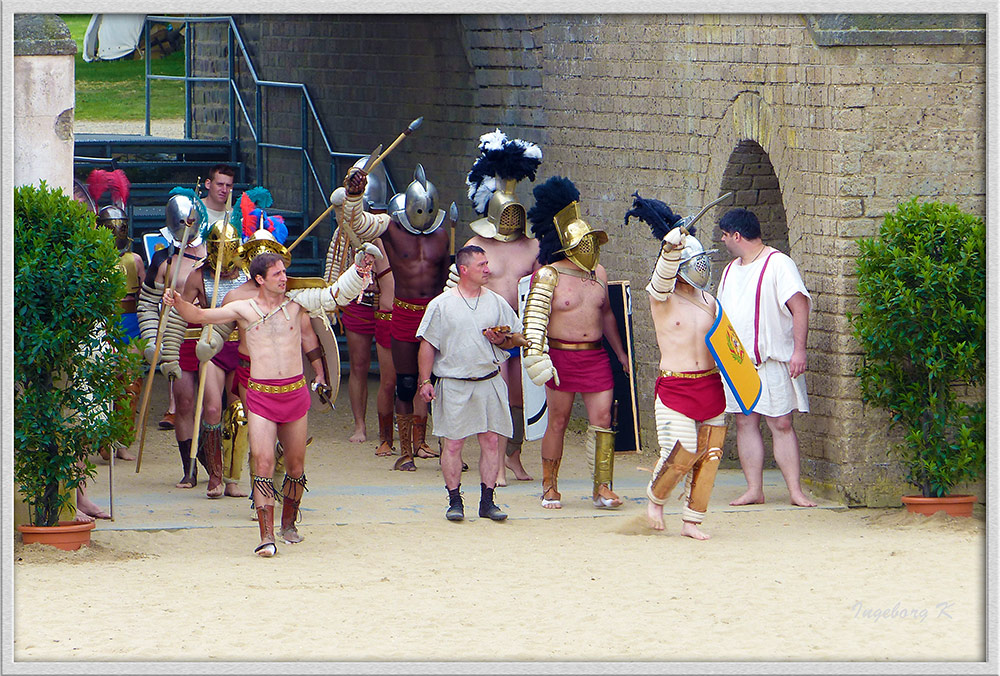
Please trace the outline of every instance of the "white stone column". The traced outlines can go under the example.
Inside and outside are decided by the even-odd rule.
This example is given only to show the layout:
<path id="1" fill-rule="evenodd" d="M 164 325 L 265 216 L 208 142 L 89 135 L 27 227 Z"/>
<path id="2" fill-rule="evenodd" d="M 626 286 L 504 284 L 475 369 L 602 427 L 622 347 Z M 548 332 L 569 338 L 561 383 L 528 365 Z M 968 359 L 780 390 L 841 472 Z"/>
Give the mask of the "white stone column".
<path id="1" fill-rule="evenodd" d="M 56 15 L 14 15 L 13 100 L 14 127 L 13 132 L 14 185 L 38 185 L 43 179 L 50 188 L 61 187 L 67 195 L 72 195 L 74 142 L 73 129 L 75 94 L 75 75 L 74 56 L 77 49 L 64 22 Z"/>

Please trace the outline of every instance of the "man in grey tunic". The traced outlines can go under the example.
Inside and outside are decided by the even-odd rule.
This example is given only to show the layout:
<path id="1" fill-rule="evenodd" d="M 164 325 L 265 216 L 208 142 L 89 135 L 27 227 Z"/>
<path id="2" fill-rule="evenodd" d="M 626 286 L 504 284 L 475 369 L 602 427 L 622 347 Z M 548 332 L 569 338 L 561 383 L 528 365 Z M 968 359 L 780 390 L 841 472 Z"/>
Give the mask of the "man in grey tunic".
<path id="1" fill-rule="evenodd" d="M 507 351 L 523 341 L 521 321 L 506 299 L 484 286 L 491 273 L 485 251 L 477 246 L 466 246 L 455 254 L 460 282 L 431 301 L 415 334 L 421 339 L 418 357 L 420 383 L 418 393 L 424 401 L 432 402 L 433 434 L 442 439 L 441 466 L 449 496 L 448 520 L 459 521 L 464 518 L 464 509 L 459 489 L 462 469 L 461 450 L 467 437 L 476 435 L 481 449 L 479 464 L 481 482 L 480 517 L 501 521 L 508 517 L 494 503 L 493 496 L 500 462 L 499 437 L 509 438 L 513 429 L 506 384 L 499 374 L 499 365 L 510 356 Z M 431 374 L 437 378 L 432 384 Z"/>

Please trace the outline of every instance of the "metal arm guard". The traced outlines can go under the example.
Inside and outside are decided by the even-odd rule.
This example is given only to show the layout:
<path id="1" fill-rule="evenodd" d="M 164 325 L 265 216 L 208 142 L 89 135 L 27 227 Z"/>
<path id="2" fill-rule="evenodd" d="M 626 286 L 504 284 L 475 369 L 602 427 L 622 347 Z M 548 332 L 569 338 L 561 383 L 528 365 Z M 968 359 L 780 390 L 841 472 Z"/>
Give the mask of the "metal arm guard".
<path id="1" fill-rule="evenodd" d="M 137 318 L 139 325 L 141 338 L 146 339 L 149 343 L 145 354 L 147 361 L 151 361 L 159 322 L 159 310 L 165 286 L 161 283 L 155 283 L 155 287 L 150 287 L 144 282 L 140 288 L 137 306 Z"/>
<path id="2" fill-rule="evenodd" d="M 558 282 L 558 272 L 552 266 L 543 266 L 536 274 L 526 299 L 523 321 L 525 337 L 529 344 L 524 350 L 522 359 L 525 369 L 533 383 L 540 386 L 553 377 L 558 385 L 558 377 L 548 354 L 547 330 L 551 309 L 552 298 Z"/>
<path id="3" fill-rule="evenodd" d="M 594 488 L 595 492 L 601 484 L 607 484 L 611 489 L 613 480 L 615 434 L 613 430 L 592 425 L 588 427 L 586 443 L 588 466 L 593 475 Z"/>
<path id="4" fill-rule="evenodd" d="M 174 307 L 170 307 L 161 345 L 161 361 L 160 368 L 162 373 L 171 378 L 180 378 L 181 370 L 179 366 L 179 348 L 184 339 L 187 324 Z"/>
<path id="5" fill-rule="evenodd" d="M 665 242 L 661 248 L 651 279 L 646 288 L 651 297 L 658 301 L 666 301 L 668 297 L 674 290 L 677 272 L 682 251 Z"/>
<path id="6" fill-rule="evenodd" d="M 372 214 L 363 210 L 363 195 L 350 196 L 344 188 L 340 187 L 331 194 L 331 204 L 335 204 L 335 209 L 342 204 L 343 224 L 350 228 L 364 241 L 370 242 L 382 235 L 388 227 L 392 218 L 387 214 Z"/>
<path id="7" fill-rule="evenodd" d="M 690 522 L 701 523 L 706 513 L 719 465 L 723 455 L 722 448 L 726 433 L 726 426 L 702 424 L 698 431 L 698 454 L 704 456 L 693 467 L 688 503 L 682 510 L 682 519 Z"/>
<path id="8" fill-rule="evenodd" d="M 448 278 L 445 284 L 445 289 L 449 289 L 454 288 L 458 285 L 459 279 L 459 274 L 457 268 L 457 264 L 450 264 Z"/>
<path id="9" fill-rule="evenodd" d="M 339 306 L 347 305 L 352 299 L 357 298 L 368 284 L 368 280 L 359 273 L 357 266 L 353 265 L 332 284 L 325 287 L 319 287 L 296 289 L 287 292 L 286 296 L 301 305 L 312 316 L 321 316 L 328 312 L 333 312 Z"/>

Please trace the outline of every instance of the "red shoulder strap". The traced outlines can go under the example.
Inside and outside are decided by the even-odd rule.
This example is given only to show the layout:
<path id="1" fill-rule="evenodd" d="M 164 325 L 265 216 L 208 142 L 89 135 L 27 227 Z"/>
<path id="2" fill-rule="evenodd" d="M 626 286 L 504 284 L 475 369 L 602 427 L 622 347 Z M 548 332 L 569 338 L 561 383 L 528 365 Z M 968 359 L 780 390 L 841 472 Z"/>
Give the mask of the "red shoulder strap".
<path id="1" fill-rule="evenodd" d="M 774 250 L 765 258 L 756 288 L 754 327 L 754 351 L 756 363 L 760 365 L 760 359 L 758 343 L 759 335 L 760 301 L 761 291 L 763 279 L 770 257 L 774 255 L 778 251 Z"/>

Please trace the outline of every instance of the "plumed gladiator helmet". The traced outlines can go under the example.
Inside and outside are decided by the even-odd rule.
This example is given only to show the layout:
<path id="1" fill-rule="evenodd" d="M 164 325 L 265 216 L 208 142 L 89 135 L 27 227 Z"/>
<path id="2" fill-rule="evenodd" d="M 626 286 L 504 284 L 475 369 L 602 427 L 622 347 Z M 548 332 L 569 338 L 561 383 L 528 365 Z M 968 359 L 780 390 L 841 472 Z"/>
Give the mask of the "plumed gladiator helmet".
<path id="1" fill-rule="evenodd" d="M 234 226 L 221 219 L 213 223 L 205 238 L 206 244 L 206 261 L 209 266 L 214 269 L 218 266 L 223 274 L 231 273 L 244 264 L 240 255 L 240 238 Z"/>
<path id="2" fill-rule="evenodd" d="M 500 129 L 480 136 L 479 150 L 481 154 L 474 164 L 467 178 L 468 196 L 473 203 L 477 213 L 485 217 L 472 222 L 469 227 L 478 235 L 504 242 L 514 241 L 524 235 L 526 224 L 526 208 L 516 199 L 515 190 L 517 182 L 526 178 L 535 179 L 537 168 L 541 162 L 542 154 L 539 146 L 519 139 L 509 139 Z"/>
<path id="3" fill-rule="evenodd" d="M 281 256 L 287 268 L 291 263 L 291 255 L 283 245 L 284 237 L 280 243 L 273 233 L 265 228 L 259 228 L 240 246 L 240 254 L 245 269 L 249 271 L 250 262 L 258 255 L 265 252 L 273 252 Z"/>
<path id="4" fill-rule="evenodd" d="M 128 220 L 124 211 L 118 205 L 109 205 L 100 209 L 97 215 L 96 222 L 99 227 L 103 227 L 112 231 L 115 239 L 115 245 L 119 253 L 123 253 L 130 248 L 132 240 L 129 236 Z"/>
<path id="5" fill-rule="evenodd" d="M 172 246 L 179 246 L 183 240 L 185 228 L 190 227 L 196 228 L 189 237 L 188 246 L 197 246 L 203 242 L 199 228 L 208 226 L 207 219 L 207 212 L 204 206 L 193 190 L 176 186 L 171 192 L 171 196 L 166 204 L 165 213 L 165 219 L 166 225 L 158 231 Z"/>
<path id="6" fill-rule="evenodd" d="M 387 209 L 388 195 L 388 181 L 384 164 L 379 163 L 367 175 L 367 184 L 362 199 L 363 208 L 367 211 L 383 211 Z M 354 163 L 353 168 L 362 169 L 370 157 L 364 156 Z"/>
<path id="7" fill-rule="evenodd" d="M 583 270 L 592 273 L 599 263 L 599 248 L 609 240 L 605 231 L 592 229 L 580 216 L 579 191 L 569 179 L 555 175 L 534 189 L 535 204 L 527 215 L 532 224 L 533 235 L 539 240 L 539 262 L 546 264 L 566 257 Z"/>
<path id="8" fill-rule="evenodd" d="M 422 165 L 418 164 L 414 173 L 414 180 L 409 185 L 404 192 L 396 194 L 389 202 L 388 211 L 392 217 L 406 230 L 414 234 L 428 234 L 439 228 L 445 217 L 445 212 L 437 208 L 438 198 L 438 193 L 434 184 L 427 180 Z"/>

